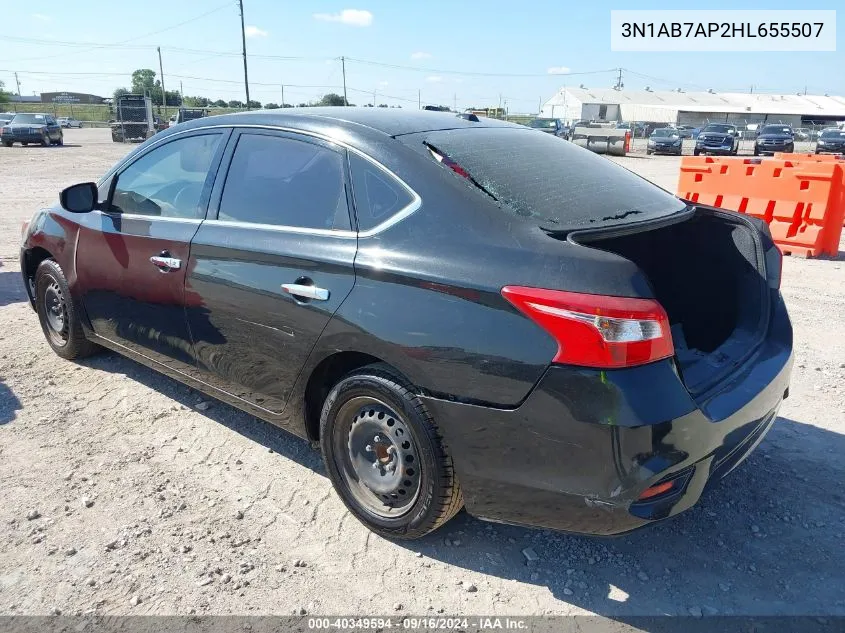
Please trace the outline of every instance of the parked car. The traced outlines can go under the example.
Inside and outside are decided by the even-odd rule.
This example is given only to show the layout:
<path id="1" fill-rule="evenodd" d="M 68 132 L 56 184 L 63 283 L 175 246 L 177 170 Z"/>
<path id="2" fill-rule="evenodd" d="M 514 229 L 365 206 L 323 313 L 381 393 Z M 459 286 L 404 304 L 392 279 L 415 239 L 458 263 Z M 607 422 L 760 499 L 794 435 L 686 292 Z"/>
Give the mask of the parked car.
<path id="1" fill-rule="evenodd" d="M 755 140 L 754 151 L 754 156 L 769 154 L 773 154 L 776 152 L 793 152 L 795 140 L 792 128 L 789 126 L 777 124 L 779 125 L 766 125 L 761 128 Z"/>
<path id="2" fill-rule="evenodd" d="M 14 117 L 16 113 L 0 113 L 0 126 L 4 125 L 11 121 Z"/>
<path id="3" fill-rule="evenodd" d="M 792 330 L 779 290 L 781 258 L 762 220 L 685 202 L 590 151 L 512 123 L 440 113 L 361 108 L 309 108 L 307 113 L 252 112 L 191 121 L 148 139 L 95 182 L 65 188 L 57 206 L 38 212 L 22 232 L 21 275 L 49 346 L 61 357 L 74 360 L 107 347 L 320 445 L 329 479 L 352 514 L 375 532 L 393 538 L 418 538 L 448 521 L 461 507 L 485 519 L 593 534 L 620 534 L 679 513 L 696 503 L 706 487 L 737 467 L 770 429 L 790 383 Z"/>
<path id="4" fill-rule="evenodd" d="M 703 153 L 708 154 L 737 155 L 739 147 L 739 131 L 735 125 L 727 124 L 708 124 L 698 135 L 693 153 L 696 155 Z"/>
<path id="5" fill-rule="evenodd" d="M 44 146 L 57 145 L 63 145 L 63 133 L 61 127 L 52 115 L 40 113 L 22 113 L 17 115 L 0 129 L 0 140 L 5 147 L 11 147 L 14 143 L 19 142 L 25 146 L 31 143 L 39 143 Z"/>
<path id="6" fill-rule="evenodd" d="M 809 128 L 800 128 L 794 128 L 793 132 L 795 140 L 801 141 L 805 141 L 810 140 L 811 137 Z"/>
<path id="7" fill-rule="evenodd" d="M 816 154 L 830 153 L 835 154 L 845 154 L 845 129 L 832 128 L 822 130 L 817 141 L 817 145 L 815 151 Z"/>
<path id="8" fill-rule="evenodd" d="M 542 131 L 560 137 L 565 135 L 565 128 L 561 120 L 557 118 L 538 118 L 532 119 L 527 125 L 528 127 Z"/>
<path id="9" fill-rule="evenodd" d="M 57 120 L 62 128 L 82 128 L 82 123 L 74 118 L 66 117 L 59 117 Z"/>
<path id="10" fill-rule="evenodd" d="M 646 154 L 656 153 L 655 154 L 661 153 L 672 154 L 680 156 L 682 152 L 682 140 L 679 130 L 675 128 L 668 127 L 655 130 L 648 139 Z"/>
<path id="11" fill-rule="evenodd" d="M 692 138 L 694 130 L 696 130 L 695 126 L 684 125 L 680 125 L 675 128 L 678 132 L 681 139 Z"/>

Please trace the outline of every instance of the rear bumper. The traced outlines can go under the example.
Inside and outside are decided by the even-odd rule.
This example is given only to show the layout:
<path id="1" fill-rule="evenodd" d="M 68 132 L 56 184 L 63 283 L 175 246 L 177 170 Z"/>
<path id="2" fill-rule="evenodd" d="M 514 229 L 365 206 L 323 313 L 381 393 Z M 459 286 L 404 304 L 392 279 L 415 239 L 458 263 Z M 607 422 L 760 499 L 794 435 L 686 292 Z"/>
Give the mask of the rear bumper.
<path id="1" fill-rule="evenodd" d="M 552 365 L 523 404 L 515 410 L 502 410 L 429 398 L 425 399 L 438 424 L 460 480 L 468 512 L 489 520 L 597 535 L 618 535 L 676 514 L 696 504 L 707 485 L 728 473 L 755 448 L 774 423 L 779 405 L 787 393 L 792 365 L 792 330 L 782 302 L 779 298 L 768 338 L 744 366 L 712 392 L 694 401 L 682 384 L 671 359 L 631 369 L 604 371 Z M 674 481 L 672 490 L 643 502 L 636 501 L 646 488 L 668 480 Z"/>

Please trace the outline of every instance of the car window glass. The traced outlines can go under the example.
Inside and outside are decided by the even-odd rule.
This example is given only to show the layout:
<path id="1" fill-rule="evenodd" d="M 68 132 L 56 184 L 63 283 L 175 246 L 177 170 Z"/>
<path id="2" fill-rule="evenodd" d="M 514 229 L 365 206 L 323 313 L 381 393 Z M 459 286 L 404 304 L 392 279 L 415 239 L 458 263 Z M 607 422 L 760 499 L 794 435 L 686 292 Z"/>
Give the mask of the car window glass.
<path id="1" fill-rule="evenodd" d="M 179 218 L 200 218 L 204 212 L 199 206 L 204 185 L 213 159 L 221 138 L 221 134 L 207 134 L 178 139 L 167 143 L 149 152 L 131 164 L 118 175 L 111 206 L 112 211 L 124 213 Z"/>
<path id="2" fill-rule="evenodd" d="M 353 191 L 359 231 L 366 231 L 383 222 L 410 204 L 414 200 L 410 192 L 388 173 L 371 162 L 353 153 L 350 153 L 350 164 L 353 186 Z"/>
<path id="3" fill-rule="evenodd" d="M 351 229 L 344 180 L 343 158 L 340 153 L 313 143 L 271 135 L 243 134 L 238 141 L 225 182 L 218 215 L 220 220 L 314 229 L 347 230 Z"/>

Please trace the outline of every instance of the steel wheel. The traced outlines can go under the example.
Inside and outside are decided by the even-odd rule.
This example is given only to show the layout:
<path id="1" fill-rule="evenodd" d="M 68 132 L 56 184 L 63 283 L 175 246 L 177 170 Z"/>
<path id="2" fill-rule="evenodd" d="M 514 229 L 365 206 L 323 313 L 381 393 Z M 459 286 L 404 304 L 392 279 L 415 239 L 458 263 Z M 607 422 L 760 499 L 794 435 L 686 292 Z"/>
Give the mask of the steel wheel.
<path id="1" fill-rule="evenodd" d="M 63 293 L 57 281 L 53 278 L 45 290 L 44 297 L 45 314 L 48 334 L 55 344 L 61 346 L 66 345 L 68 338 L 68 322 L 67 307 Z"/>
<path id="2" fill-rule="evenodd" d="M 420 461 L 415 439 L 403 417 L 383 401 L 369 396 L 357 396 L 344 403 L 338 412 L 333 441 L 335 445 L 335 457 L 338 469 L 350 493 L 359 504 L 374 516 L 384 519 L 395 519 L 408 513 L 417 501 L 420 493 Z"/>

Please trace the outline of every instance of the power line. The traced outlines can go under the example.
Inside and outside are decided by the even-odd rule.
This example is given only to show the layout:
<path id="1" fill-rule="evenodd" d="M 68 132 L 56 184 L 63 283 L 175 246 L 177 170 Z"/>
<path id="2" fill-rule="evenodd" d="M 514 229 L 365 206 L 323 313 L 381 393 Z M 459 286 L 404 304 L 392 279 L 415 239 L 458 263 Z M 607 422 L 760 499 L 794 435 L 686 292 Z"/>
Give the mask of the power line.
<path id="1" fill-rule="evenodd" d="M 85 52 L 89 52 L 105 48 L 122 46 L 132 42 L 169 31 L 199 20 L 230 6 L 229 1 L 202 14 L 170 26 L 114 43 L 104 44 L 99 44 L 91 43 L 92 47 L 84 51 L 79 51 L 58 55 L 54 55 L 31 58 L 19 59 L 14 61 L 30 61 L 61 58 Z M 51 40 L 43 40 L 39 43 L 46 44 L 58 43 Z M 63 42 L 64 45 L 75 45 L 78 43 Z M 3 35 L 3 39 L 11 39 L 8 37 Z"/>
<path id="2" fill-rule="evenodd" d="M 378 62 L 356 58 L 346 57 L 345 60 L 363 64 L 389 68 L 413 71 L 455 75 L 489 77 L 550 77 L 563 76 L 586 75 L 605 73 L 615 73 L 619 69 L 615 68 L 602 70 L 575 72 L 569 72 L 564 75 L 560 75 L 548 73 L 497 73 L 466 71 L 451 70 L 427 68 Z"/>

